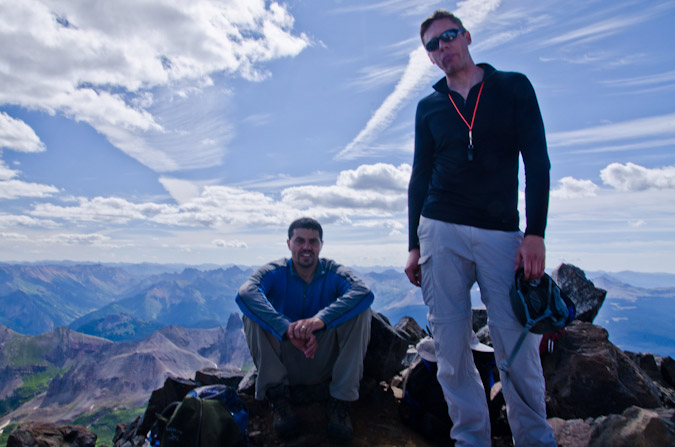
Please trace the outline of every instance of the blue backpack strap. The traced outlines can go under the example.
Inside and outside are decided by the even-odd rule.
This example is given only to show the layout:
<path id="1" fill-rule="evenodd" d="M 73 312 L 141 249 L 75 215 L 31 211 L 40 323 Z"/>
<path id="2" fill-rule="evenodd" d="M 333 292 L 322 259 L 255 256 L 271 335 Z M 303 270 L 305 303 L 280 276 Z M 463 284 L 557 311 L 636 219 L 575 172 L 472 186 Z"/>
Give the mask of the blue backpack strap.
<path id="1" fill-rule="evenodd" d="M 500 362 L 498 368 L 502 371 L 508 374 L 510 366 L 513 362 L 524 341 L 526 336 L 530 329 L 526 326 L 521 333 L 510 355 L 507 360 Z"/>

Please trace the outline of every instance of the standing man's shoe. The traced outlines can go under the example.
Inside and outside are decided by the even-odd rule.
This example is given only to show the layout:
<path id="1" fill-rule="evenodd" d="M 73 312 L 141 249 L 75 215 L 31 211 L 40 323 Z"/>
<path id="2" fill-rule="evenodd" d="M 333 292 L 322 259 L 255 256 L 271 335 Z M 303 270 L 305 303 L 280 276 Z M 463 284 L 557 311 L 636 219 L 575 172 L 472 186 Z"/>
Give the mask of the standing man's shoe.
<path id="1" fill-rule="evenodd" d="M 330 397 L 328 401 L 326 409 L 327 425 L 327 431 L 328 437 L 334 441 L 346 443 L 351 441 L 352 437 L 353 431 L 349 410 L 349 402 Z"/>
<path id="2" fill-rule="evenodd" d="M 267 399 L 273 410 L 273 425 L 276 433 L 279 438 L 289 438 L 299 434 L 299 422 L 293 410 L 290 400 L 290 394 L 287 386 L 282 384 L 268 389 L 266 393 Z"/>

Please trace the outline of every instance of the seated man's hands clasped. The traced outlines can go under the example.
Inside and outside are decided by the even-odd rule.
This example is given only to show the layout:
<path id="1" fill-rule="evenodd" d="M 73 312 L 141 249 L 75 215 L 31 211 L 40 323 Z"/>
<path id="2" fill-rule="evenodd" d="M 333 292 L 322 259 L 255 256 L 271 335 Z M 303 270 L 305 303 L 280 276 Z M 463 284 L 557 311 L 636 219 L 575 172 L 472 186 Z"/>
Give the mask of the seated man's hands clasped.
<path id="1" fill-rule="evenodd" d="M 317 351 L 318 345 L 314 332 L 325 328 L 325 324 L 319 317 L 311 317 L 311 318 L 299 320 L 291 323 L 285 334 L 294 346 L 303 352 L 306 358 L 313 359 Z"/>

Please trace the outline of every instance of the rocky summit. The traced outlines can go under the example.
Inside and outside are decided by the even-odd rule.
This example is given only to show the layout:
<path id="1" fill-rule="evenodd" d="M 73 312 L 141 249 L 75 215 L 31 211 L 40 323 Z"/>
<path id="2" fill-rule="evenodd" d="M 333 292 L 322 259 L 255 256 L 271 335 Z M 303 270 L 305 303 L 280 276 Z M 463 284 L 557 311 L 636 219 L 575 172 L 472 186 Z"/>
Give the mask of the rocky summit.
<path id="1" fill-rule="evenodd" d="M 547 413 L 560 447 L 641 446 L 675 446 L 675 362 L 672 358 L 643 353 L 624 352 L 609 341 L 607 330 L 593 323 L 606 295 L 573 266 L 563 265 L 552 275 L 577 306 L 580 318 L 554 337 L 545 336 L 542 345 L 541 358 L 546 384 Z M 327 446 L 324 410 L 327 393 L 326 384 L 292 389 L 291 396 L 297 407 L 303 429 L 299 437 L 283 441 L 277 438 L 272 427 L 272 413 L 267 404 L 253 399 L 254 369 L 243 371 L 233 365 L 239 362 L 229 342 L 225 350 L 217 350 L 218 338 L 242 333 L 235 318 L 222 334 L 211 333 L 211 342 L 195 341 L 194 332 L 180 328 L 168 328 L 134 347 L 145 352 L 164 351 L 168 342 L 185 353 L 200 352 L 200 358 L 213 360 L 202 364 L 179 356 L 170 361 L 189 363 L 194 369 L 183 374 L 165 375 L 166 370 L 150 365 L 130 365 L 124 355 L 117 356 L 117 365 L 108 362 L 106 368 L 132 368 L 135 383 L 158 384 L 150 396 L 145 398 L 143 415 L 118 426 L 112 443 L 114 447 L 136 447 L 148 445 L 146 436 L 161 411 L 171 402 L 180 401 L 189 390 L 202 385 L 225 384 L 236 388 L 239 396 L 249 409 L 248 435 L 250 446 Z M 360 399 L 351 406 L 354 435 L 351 446 L 383 446 L 434 447 L 448 444 L 448 436 L 439 438 L 404 422 L 401 403 L 410 373 L 418 358 L 414 345 L 427 334 L 412 318 L 403 318 L 394 326 L 383 315 L 374 313 Z M 9 437 L 8 446 L 94 446 L 97 438 L 85 428 L 34 421 L 20 424 Z M 499 381 L 488 390 L 493 428 L 493 447 L 512 447 Z M 66 404 L 69 387 L 84 380 L 71 380 L 69 375 L 86 374 L 86 370 L 78 368 L 67 372 L 51 384 L 44 400 L 56 399 Z M 491 344 L 485 311 L 474 310 L 474 330 L 484 344 Z M 235 359 L 227 368 L 217 367 L 220 358 Z M 15 339 L 18 335 L 5 331 L 4 339 Z M 104 343 L 96 349 L 103 351 L 113 348 Z"/>

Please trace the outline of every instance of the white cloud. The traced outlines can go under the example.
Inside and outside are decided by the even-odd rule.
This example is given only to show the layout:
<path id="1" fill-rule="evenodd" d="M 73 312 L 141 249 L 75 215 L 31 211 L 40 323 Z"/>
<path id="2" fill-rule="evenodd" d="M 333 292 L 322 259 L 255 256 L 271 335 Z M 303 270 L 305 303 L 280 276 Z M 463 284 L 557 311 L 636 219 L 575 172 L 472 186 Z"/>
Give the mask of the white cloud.
<path id="1" fill-rule="evenodd" d="M 572 131 L 560 132 L 552 133 L 547 135 L 549 146 L 554 147 L 579 145 L 609 141 L 623 140 L 635 138 L 655 137 L 666 135 L 675 135 L 675 114 L 667 114 L 665 115 L 642 118 L 632 120 L 619 123 L 608 124 Z"/>
<path id="2" fill-rule="evenodd" d="M 406 192 L 411 173 L 412 167 L 407 164 L 403 164 L 397 167 L 384 163 L 377 163 L 372 165 L 362 165 L 354 170 L 347 170 L 340 172 L 336 182 L 337 186 L 352 188 L 358 190 L 369 190 L 385 191 L 390 190 L 398 192 Z"/>
<path id="3" fill-rule="evenodd" d="M 9 180 L 14 178 L 18 175 L 18 171 L 11 169 L 1 160 L 0 161 L 0 181 L 2 181 Z"/>
<path id="4" fill-rule="evenodd" d="M 219 126 L 193 129 L 191 137 L 180 142 L 213 140 L 221 145 L 217 149 L 206 143 L 201 148 L 185 144 L 181 147 L 163 145 L 161 136 L 166 133 L 171 141 L 180 134 L 159 115 L 153 115 L 150 109 L 164 88 L 178 92 L 174 106 L 180 108 L 180 94 L 185 100 L 214 84 L 210 77 L 214 73 L 226 73 L 252 80 L 260 80 L 269 75 L 261 65 L 273 59 L 296 56 L 311 43 L 304 34 L 293 35 L 294 19 L 282 4 L 260 0 L 235 0 L 231 1 L 199 0 L 192 2 L 119 0 L 112 6 L 105 2 L 84 2 L 64 0 L 54 4 L 45 0 L 28 0 L 19 2 L 0 2 L 0 39 L 7 43 L 0 50 L 0 104 L 15 104 L 21 107 L 62 114 L 87 123 L 106 136 L 112 144 L 152 169 L 166 171 L 211 165 L 220 162 L 227 139 L 221 133 L 229 126 L 220 117 Z M 207 131 L 215 128 L 218 138 L 212 138 Z M 183 110 L 184 115 L 190 117 L 190 110 Z"/>
<path id="5" fill-rule="evenodd" d="M 28 236 L 23 234 L 11 232 L 12 233 L 6 232 L 0 232 L 0 238 L 11 241 L 19 241 L 24 242 L 29 240 Z"/>
<path id="6" fill-rule="evenodd" d="M 33 218 L 29 216 L 21 215 L 14 215 L 0 214 L 0 227 L 10 228 L 18 226 L 31 227 L 36 227 L 51 228 L 59 226 L 56 222 L 50 220 L 38 219 Z"/>
<path id="7" fill-rule="evenodd" d="M 656 252 L 665 259 L 671 256 L 675 230 L 675 217 L 670 208 L 663 205 L 672 202 L 672 190 L 653 189 L 637 191 L 623 191 L 611 188 L 599 188 L 596 195 L 576 199 L 561 199 L 552 195 L 550 200 L 547 237 L 558 253 L 572 253 L 579 257 L 581 252 L 594 256 L 604 253 L 605 261 L 621 263 L 619 259 L 609 259 L 605 257 L 613 251 L 613 246 L 627 253 L 653 254 L 656 258 Z M 597 253 L 593 253 L 591 246 L 596 247 Z M 634 243 L 643 245 L 629 247 Z"/>
<path id="8" fill-rule="evenodd" d="M 125 224 L 133 220 L 150 220 L 160 215 L 167 213 L 174 208 L 168 205 L 148 203 L 135 204 L 124 199 L 112 197 L 96 197 L 91 199 L 83 198 L 77 199 L 78 206 L 61 206 L 49 203 L 36 204 L 30 214 L 34 216 L 56 219 L 62 219 L 74 222 L 91 222 L 111 224 Z"/>
<path id="9" fill-rule="evenodd" d="M 545 47 L 551 45 L 564 44 L 574 42 L 586 42 L 607 37 L 622 32 L 627 29 L 637 26 L 650 18 L 653 12 L 642 11 L 644 13 L 623 17 L 614 17 L 610 19 L 602 20 L 579 28 L 573 29 L 553 38 L 541 42 L 541 46 Z"/>
<path id="10" fill-rule="evenodd" d="M 378 211 L 383 212 L 402 212 L 407 204 L 407 197 L 406 193 L 395 194 L 370 190 L 358 190 L 337 186 L 301 186 L 286 189 L 282 193 L 282 202 L 292 208 L 297 207 L 310 208 L 317 207 L 335 209 L 349 209 L 353 211 L 359 209 L 367 214 Z"/>
<path id="11" fill-rule="evenodd" d="M 397 167 L 383 162 L 371 165 L 362 165 L 354 170 L 346 170 L 339 173 L 335 186 L 303 186 L 287 188 L 282 193 L 282 201 L 292 206 L 319 207 L 376 210 L 384 212 L 400 212 L 405 211 L 407 204 L 407 185 L 410 177 L 411 165 L 403 164 Z"/>
<path id="12" fill-rule="evenodd" d="M 599 187 L 589 180 L 576 179 L 568 176 L 559 180 L 559 187 L 551 191 L 551 196 L 554 197 L 564 199 L 572 199 L 595 196 Z"/>
<path id="13" fill-rule="evenodd" d="M 182 204 L 190 201 L 190 200 L 199 196 L 199 187 L 193 183 L 189 181 L 179 179 L 164 177 L 160 177 L 159 181 L 171 195 L 177 203 Z"/>
<path id="14" fill-rule="evenodd" d="M 13 118 L 4 112 L 0 112 L 0 149 L 4 148 L 22 152 L 41 152 L 45 150 L 45 145 L 35 133 L 33 129 L 24 122 L 18 119 Z"/>
<path id="15" fill-rule="evenodd" d="M 242 119 L 242 123 L 246 123 L 257 127 L 261 127 L 265 126 L 274 121 L 274 117 L 271 113 L 262 112 L 250 115 Z"/>
<path id="16" fill-rule="evenodd" d="M 586 154 L 595 153 L 614 152 L 636 150 L 671 146 L 675 147 L 675 138 L 666 138 L 661 140 L 652 139 L 626 144 L 616 144 L 607 146 L 597 147 L 590 149 L 571 150 L 567 153 L 574 154 Z"/>
<path id="17" fill-rule="evenodd" d="M 303 176 L 291 176 L 284 174 L 279 174 L 272 176 L 267 176 L 260 179 L 255 179 L 242 182 L 237 185 L 243 188 L 276 190 L 291 186 L 295 186 L 304 184 L 321 183 L 326 183 L 334 180 L 335 177 L 333 173 L 319 171 Z"/>
<path id="18" fill-rule="evenodd" d="M 407 15 L 414 15 L 427 14 L 439 6 L 445 3 L 438 0 L 417 0 L 413 2 L 409 0 L 383 0 L 375 2 L 361 2 L 356 6 L 349 6 L 333 9 L 332 13 L 351 13 L 376 10 L 385 13 L 392 13 Z"/>
<path id="19" fill-rule="evenodd" d="M 389 230 L 388 236 L 393 237 L 403 235 L 407 230 L 407 221 L 403 222 L 399 220 L 389 219 L 375 219 L 373 220 L 364 220 L 353 223 L 354 227 L 366 228 L 371 229 L 385 229 Z"/>
<path id="20" fill-rule="evenodd" d="M 669 166 L 662 168 L 649 169 L 629 162 L 625 164 L 616 163 L 612 163 L 602 170 L 600 174 L 604 183 L 620 191 L 644 191 L 650 189 L 656 189 L 660 190 L 675 189 L 675 166 Z"/>
<path id="21" fill-rule="evenodd" d="M 112 197 L 78 198 L 73 206 L 64 206 L 51 203 L 36 204 L 30 214 L 35 217 L 63 220 L 71 222 L 121 225 L 135 221 L 174 226 L 201 227 L 217 227 L 231 225 L 250 228 L 257 226 L 282 226 L 302 215 L 309 215 L 326 222 L 347 222 L 378 217 L 384 218 L 394 213 L 404 213 L 407 205 L 407 183 L 411 167 L 405 163 L 397 167 L 380 163 L 375 165 L 363 165 L 354 170 L 341 171 L 334 185 L 324 186 L 311 185 L 288 187 L 281 191 L 279 201 L 270 195 L 238 187 L 214 185 L 204 186 L 197 197 L 188 197 L 196 192 L 188 182 L 163 179 L 163 183 L 184 199 L 178 205 L 147 202 L 143 203 L 134 203 L 121 198 Z"/>
<path id="22" fill-rule="evenodd" d="M 666 72 L 642 76 L 638 76 L 627 78 L 600 81 L 601 84 L 622 89 L 636 87 L 641 87 L 662 84 L 668 84 L 672 85 L 675 81 L 675 70 Z"/>
<path id="23" fill-rule="evenodd" d="M 226 240 L 218 239 L 213 241 L 213 244 L 220 248 L 248 248 L 248 245 L 244 242 L 237 239 L 233 240 Z"/>
<path id="24" fill-rule="evenodd" d="M 393 91 L 373 114 L 365 126 L 359 133 L 335 158 L 340 159 L 353 159 L 361 157 L 369 144 L 385 129 L 390 125 L 399 110 L 414 97 L 424 84 L 428 83 L 435 74 L 434 68 L 428 58 L 425 50 L 421 46 L 410 53 L 410 60 L 402 76 Z"/>
<path id="25" fill-rule="evenodd" d="M 22 197 L 27 197 L 44 198 L 49 197 L 55 194 L 59 191 L 56 187 L 52 186 L 15 180 L 5 180 L 0 182 L 0 199 L 14 199 Z M 0 180 L 2 177 L 2 166 L 0 166 Z"/>
<path id="26" fill-rule="evenodd" d="M 49 236 L 43 239 L 45 242 L 58 244 L 71 245 L 102 245 L 111 239 L 107 236 L 95 233 L 91 234 L 62 233 Z"/>
<path id="27" fill-rule="evenodd" d="M 394 66 L 372 66 L 370 67 L 366 67 L 360 70 L 360 77 L 348 83 L 347 86 L 352 87 L 360 91 L 363 91 L 375 88 L 380 88 L 382 85 L 394 82 L 399 78 L 403 72 L 404 67 Z"/>

